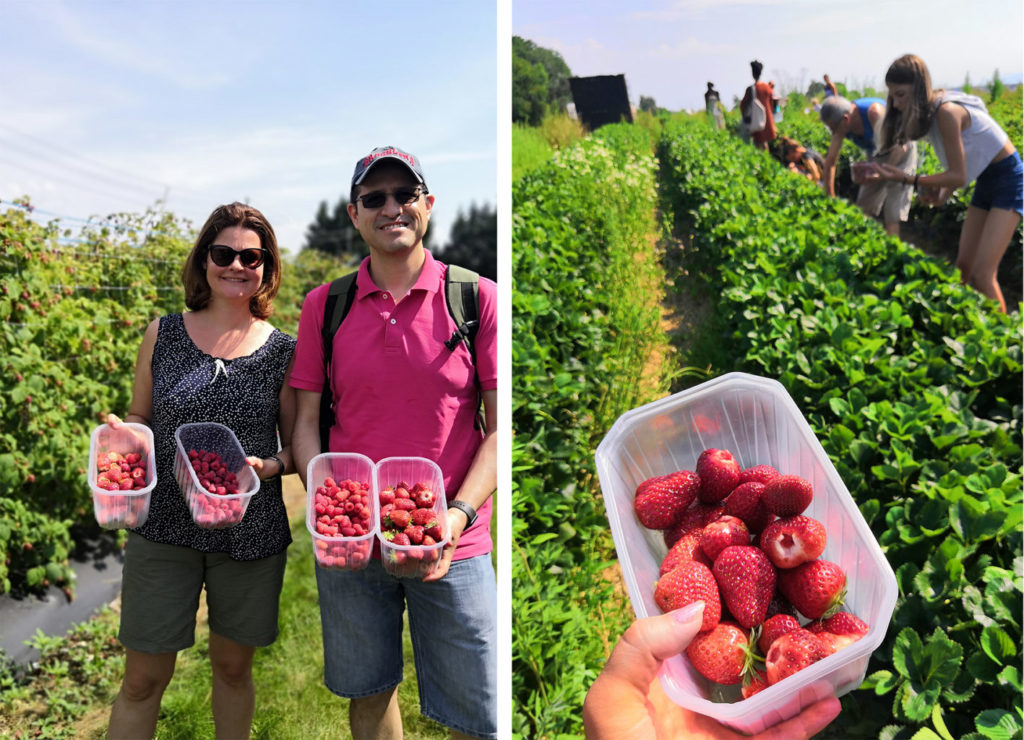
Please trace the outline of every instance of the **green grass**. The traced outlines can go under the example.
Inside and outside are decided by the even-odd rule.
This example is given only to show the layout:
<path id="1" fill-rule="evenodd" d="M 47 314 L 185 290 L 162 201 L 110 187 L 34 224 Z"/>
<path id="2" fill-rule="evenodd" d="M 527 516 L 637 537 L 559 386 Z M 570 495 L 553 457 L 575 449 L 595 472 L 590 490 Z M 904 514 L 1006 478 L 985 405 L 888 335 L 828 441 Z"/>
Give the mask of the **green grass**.
<path id="1" fill-rule="evenodd" d="M 512 171 L 513 182 L 517 181 L 524 175 L 548 161 L 552 155 L 553 149 L 548 143 L 539 129 L 519 124 L 514 124 L 512 130 Z"/>
<path id="2" fill-rule="evenodd" d="M 257 651 L 253 669 L 256 689 L 256 708 L 251 738 L 263 739 L 342 740 L 352 737 L 348 730 L 348 701 L 329 692 L 323 685 L 322 640 L 311 541 L 300 516 L 291 523 L 294 542 L 289 549 L 285 580 L 281 596 L 280 635 L 274 645 Z M 42 656 L 29 682 L 15 683 L 0 670 L 0 738 L 31 737 L 98 739 L 105 737 L 109 710 L 123 677 L 123 651 L 114 637 L 119 616 L 109 608 L 65 638 L 49 638 L 41 642 Z M 175 674 L 163 698 L 156 736 L 160 740 L 200 740 L 214 737 L 211 704 L 211 682 L 208 655 L 208 628 L 203 624 L 197 627 L 196 645 L 178 654 Z M 410 636 L 406 625 L 403 637 L 405 679 L 398 689 L 406 739 L 421 740 L 449 737 L 448 729 L 420 715 Z"/>

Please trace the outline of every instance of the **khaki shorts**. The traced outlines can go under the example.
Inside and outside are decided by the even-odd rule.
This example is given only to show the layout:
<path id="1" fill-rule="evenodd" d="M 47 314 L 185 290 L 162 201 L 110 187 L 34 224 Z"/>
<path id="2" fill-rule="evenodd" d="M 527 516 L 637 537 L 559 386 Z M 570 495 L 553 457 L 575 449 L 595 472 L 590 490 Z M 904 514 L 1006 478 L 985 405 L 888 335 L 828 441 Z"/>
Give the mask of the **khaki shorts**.
<path id="1" fill-rule="evenodd" d="M 881 215 L 884 223 L 897 223 L 908 219 L 913 192 L 913 185 L 896 182 L 883 181 L 878 183 L 860 185 L 856 203 L 866 213 L 874 217 Z M 912 142 L 908 152 L 894 165 L 911 175 L 915 173 L 917 165 L 917 151 Z"/>
<path id="2" fill-rule="evenodd" d="M 272 644 L 278 635 L 278 606 L 288 552 L 253 561 L 236 561 L 225 553 L 205 553 L 186 547 L 152 542 L 133 532 L 129 532 L 122 578 L 120 640 L 127 648 L 146 653 L 167 653 L 180 651 L 193 645 L 200 594 L 205 585 L 211 631 L 245 645 L 260 647 Z"/>

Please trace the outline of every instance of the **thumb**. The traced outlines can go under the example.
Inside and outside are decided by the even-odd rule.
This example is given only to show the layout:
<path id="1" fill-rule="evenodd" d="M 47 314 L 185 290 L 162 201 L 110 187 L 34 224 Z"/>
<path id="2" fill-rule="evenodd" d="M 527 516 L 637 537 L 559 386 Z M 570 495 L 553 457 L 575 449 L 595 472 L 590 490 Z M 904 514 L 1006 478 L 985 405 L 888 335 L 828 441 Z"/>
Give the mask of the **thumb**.
<path id="1" fill-rule="evenodd" d="M 701 627 L 704 603 L 699 601 L 665 614 L 637 620 L 623 635 L 610 656 L 603 672 L 645 691 L 655 678 L 663 661 L 680 653 L 687 647 Z"/>

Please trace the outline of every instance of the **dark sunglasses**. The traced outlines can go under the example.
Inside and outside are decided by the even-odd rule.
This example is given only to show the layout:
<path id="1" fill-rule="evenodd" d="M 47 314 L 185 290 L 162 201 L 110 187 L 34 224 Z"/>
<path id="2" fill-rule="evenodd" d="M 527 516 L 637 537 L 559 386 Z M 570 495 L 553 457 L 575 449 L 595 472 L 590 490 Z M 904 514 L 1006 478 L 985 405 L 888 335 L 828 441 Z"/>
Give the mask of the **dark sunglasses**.
<path id="1" fill-rule="evenodd" d="M 374 191 L 358 196 L 355 200 L 362 201 L 365 208 L 374 209 L 379 208 L 385 205 L 388 195 L 392 195 L 398 204 L 402 206 L 410 205 L 418 199 L 426 190 L 420 186 L 410 188 L 399 188 L 391 193 L 384 191 Z"/>
<path id="2" fill-rule="evenodd" d="M 210 258 L 216 266 L 225 267 L 233 263 L 237 255 L 243 266 L 250 269 L 256 269 L 262 265 L 268 253 L 264 248 L 248 248 L 237 251 L 231 247 L 224 245 L 211 245 L 208 249 Z"/>

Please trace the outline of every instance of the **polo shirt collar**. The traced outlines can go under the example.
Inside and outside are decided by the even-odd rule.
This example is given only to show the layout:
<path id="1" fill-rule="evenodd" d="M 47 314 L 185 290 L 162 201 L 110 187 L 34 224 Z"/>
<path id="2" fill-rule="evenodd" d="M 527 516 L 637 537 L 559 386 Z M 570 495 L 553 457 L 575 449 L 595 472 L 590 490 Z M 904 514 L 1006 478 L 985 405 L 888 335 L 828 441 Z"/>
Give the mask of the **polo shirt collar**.
<path id="1" fill-rule="evenodd" d="M 429 250 L 424 249 L 424 263 L 420 275 L 410 291 L 423 290 L 433 294 L 439 291 L 443 275 L 442 265 L 434 258 Z M 358 287 L 356 297 L 357 301 L 381 290 L 373 281 L 369 273 L 370 256 L 367 256 L 360 264 L 357 282 Z"/>

